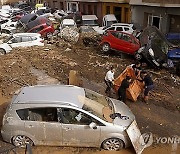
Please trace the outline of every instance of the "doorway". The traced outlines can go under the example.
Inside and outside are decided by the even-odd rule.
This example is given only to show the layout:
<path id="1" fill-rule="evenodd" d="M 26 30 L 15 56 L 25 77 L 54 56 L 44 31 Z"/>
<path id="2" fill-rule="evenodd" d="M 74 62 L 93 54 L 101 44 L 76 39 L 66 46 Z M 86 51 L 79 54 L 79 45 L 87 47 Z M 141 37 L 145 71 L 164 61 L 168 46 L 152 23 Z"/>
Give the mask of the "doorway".
<path id="1" fill-rule="evenodd" d="M 120 7 L 114 7 L 114 14 L 116 17 L 119 23 L 120 21 L 121 23 L 121 14 L 122 8 Z"/>

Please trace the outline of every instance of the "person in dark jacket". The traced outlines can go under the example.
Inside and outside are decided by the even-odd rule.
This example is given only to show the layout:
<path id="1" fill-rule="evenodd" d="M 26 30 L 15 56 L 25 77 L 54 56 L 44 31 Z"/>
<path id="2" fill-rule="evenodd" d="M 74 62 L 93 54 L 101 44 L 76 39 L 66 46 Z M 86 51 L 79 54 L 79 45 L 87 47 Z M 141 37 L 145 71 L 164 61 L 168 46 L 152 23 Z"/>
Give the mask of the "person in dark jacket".
<path id="1" fill-rule="evenodd" d="M 125 103 L 126 99 L 126 89 L 129 88 L 130 82 L 131 82 L 131 78 L 128 76 L 126 76 L 126 77 L 122 82 L 118 90 L 118 94 L 119 98 L 118 99 L 123 102 Z"/>
<path id="2" fill-rule="evenodd" d="M 142 71 L 141 74 L 142 80 L 140 81 L 143 81 L 145 85 L 144 86 L 145 90 L 144 91 L 144 100 L 147 104 L 149 92 L 154 88 L 154 84 L 152 79 L 150 75 L 145 71 Z"/>

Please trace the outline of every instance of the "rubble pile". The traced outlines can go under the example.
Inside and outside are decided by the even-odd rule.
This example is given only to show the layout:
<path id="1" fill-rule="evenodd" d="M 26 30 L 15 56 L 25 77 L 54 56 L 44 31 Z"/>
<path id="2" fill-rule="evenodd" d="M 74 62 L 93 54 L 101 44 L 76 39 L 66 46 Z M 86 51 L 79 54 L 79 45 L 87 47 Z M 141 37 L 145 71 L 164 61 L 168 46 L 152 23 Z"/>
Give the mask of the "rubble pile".
<path id="1" fill-rule="evenodd" d="M 77 28 L 72 28 L 67 27 L 63 28 L 60 32 L 60 37 L 66 41 L 73 43 L 77 43 L 79 39 L 79 34 L 77 30 Z"/>

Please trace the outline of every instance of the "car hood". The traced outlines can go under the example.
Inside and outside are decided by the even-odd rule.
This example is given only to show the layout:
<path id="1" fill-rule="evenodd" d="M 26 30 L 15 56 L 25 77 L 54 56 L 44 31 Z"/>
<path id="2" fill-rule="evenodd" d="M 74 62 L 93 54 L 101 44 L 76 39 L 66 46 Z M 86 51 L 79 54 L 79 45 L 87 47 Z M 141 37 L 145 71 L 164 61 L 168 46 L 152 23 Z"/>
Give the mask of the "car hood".
<path id="1" fill-rule="evenodd" d="M 135 116 L 134 115 L 128 106 L 122 102 L 118 100 L 110 98 L 111 102 L 112 101 L 114 108 L 115 114 L 118 113 L 122 116 L 120 116 L 116 117 L 113 121 L 114 124 L 120 125 L 126 127 L 130 125 L 135 119 Z"/>

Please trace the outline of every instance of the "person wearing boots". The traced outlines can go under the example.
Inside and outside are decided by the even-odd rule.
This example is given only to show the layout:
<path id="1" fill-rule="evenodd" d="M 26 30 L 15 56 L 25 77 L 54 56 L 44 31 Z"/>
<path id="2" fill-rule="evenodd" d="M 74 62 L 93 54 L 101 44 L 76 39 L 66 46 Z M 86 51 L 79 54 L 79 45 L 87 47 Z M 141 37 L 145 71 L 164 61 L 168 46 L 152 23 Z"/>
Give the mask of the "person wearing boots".
<path id="1" fill-rule="evenodd" d="M 154 84 L 152 79 L 150 75 L 145 71 L 142 71 L 141 74 L 142 80 L 140 81 L 143 81 L 145 85 L 144 88 L 145 88 L 144 91 L 144 100 L 147 104 L 149 92 L 154 88 Z"/>
<path id="2" fill-rule="evenodd" d="M 131 81 L 131 77 L 127 76 L 126 76 L 125 80 L 124 78 L 118 90 L 118 96 L 120 97 L 117 99 L 125 103 L 126 101 L 126 93 L 127 87 L 128 89 Z"/>
<path id="3" fill-rule="evenodd" d="M 108 93 L 110 96 L 111 89 L 113 85 L 114 77 L 115 68 L 112 66 L 111 66 L 110 70 L 107 72 L 104 80 L 106 84 L 107 88 L 106 87 L 105 93 Z"/>

